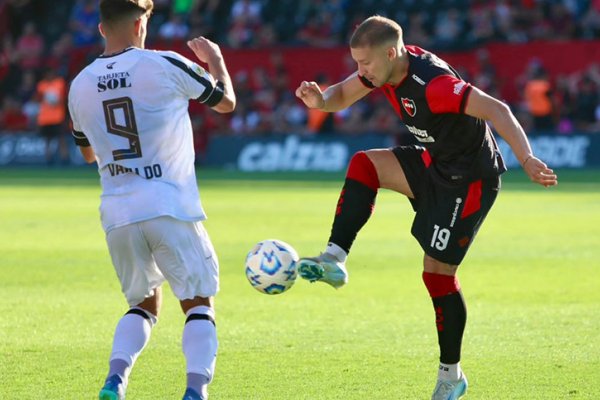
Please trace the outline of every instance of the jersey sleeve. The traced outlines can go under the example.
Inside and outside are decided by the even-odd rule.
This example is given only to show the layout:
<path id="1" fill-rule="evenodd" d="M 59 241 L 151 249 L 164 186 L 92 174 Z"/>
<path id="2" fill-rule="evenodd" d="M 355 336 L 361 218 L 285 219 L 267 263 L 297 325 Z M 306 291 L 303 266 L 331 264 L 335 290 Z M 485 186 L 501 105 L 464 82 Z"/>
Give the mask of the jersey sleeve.
<path id="1" fill-rule="evenodd" d="M 72 134 L 74 141 L 77 146 L 84 147 L 89 147 L 90 143 L 88 139 L 81 129 L 76 117 L 74 103 L 75 99 L 74 98 L 73 91 L 69 91 L 68 98 L 68 104 L 69 114 L 72 124 Z"/>
<path id="2" fill-rule="evenodd" d="M 450 75 L 439 75 L 429 82 L 426 88 L 426 99 L 432 113 L 454 113 L 463 114 L 465 110 L 469 94 L 472 89 L 470 84 L 460 79 Z"/>
<path id="3" fill-rule="evenodd" d="M 169 64 L 170 68 L 169 72 L 174 75 L 179 86 L 180 91 L 186 96 L 191 99 L 195 99 L 201 103 L 208 105 L 209 107 L 213 107 L 219 103 L 223 97 L 224 93 L 224 87 L 222 82 L 215 81 L 211 74 L 198 64 L 174 52 L 166 52 L 161 55 Z"/>

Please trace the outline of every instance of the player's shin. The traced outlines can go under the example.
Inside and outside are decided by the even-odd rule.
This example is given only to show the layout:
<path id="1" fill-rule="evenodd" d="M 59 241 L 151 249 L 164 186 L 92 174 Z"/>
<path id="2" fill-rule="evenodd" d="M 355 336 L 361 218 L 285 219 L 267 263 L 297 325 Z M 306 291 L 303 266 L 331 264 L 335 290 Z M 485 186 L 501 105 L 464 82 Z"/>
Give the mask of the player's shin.
<path id="1" fill-rule="evenodd" d="M 366 153 L 361 151 L 356 153 L 350 161 L 348 168 L 344 186 L 339 197 L 329 242 L 336 245 L 346 253 L 344 254 L 334 254 L 339 260 L 343 260 L 350 249 L 358 233 L 371 216 L 374 208 L 377 192 L 380 185 L 376 169 Z M 331 252 L 332 245 L 326 251 Z"/>
<path id="2" fill-rule="evenodd" d="M 186 315 L 187 317 L 183 332 L 182 345 L 183 352 L 186 359 L 187 367 L 187 387 L 204 396 L 206 395 L 206 387 L 213 377 L 216 361 L 216 356 L 218 345 L 214 315 L 214 310 L 206 306 L 196 306 L 187 311 Z"/>
<path id="3" fill-rule="evenodd" d="M 455 380 L 459 379 L 461 373 L 459 364 L 461 353 L 462 338 L 466 323 L 466 306 L 462 295 L 457 277 L 453 276 L 423 272 L 423 279 L 426 286 L 432 299 L 435 312 L 436 322 L 440 352 L 440 364 L 439 377 L 445 380 Z"/>
<path id="4" fill-rule="evenodd" d="M 120 376 L 122 381 L 126 385 L 129 374 L 137 358 L 148 342 L 150 337 L 152 328 L 157 323 L 157 318 L 149 312 L 138 307 L 133 307 L 122 317 L 116 327 L 113 342 L 112 352 L 110 357 L 109 370 L 107 379 L 115 375 Z"/>

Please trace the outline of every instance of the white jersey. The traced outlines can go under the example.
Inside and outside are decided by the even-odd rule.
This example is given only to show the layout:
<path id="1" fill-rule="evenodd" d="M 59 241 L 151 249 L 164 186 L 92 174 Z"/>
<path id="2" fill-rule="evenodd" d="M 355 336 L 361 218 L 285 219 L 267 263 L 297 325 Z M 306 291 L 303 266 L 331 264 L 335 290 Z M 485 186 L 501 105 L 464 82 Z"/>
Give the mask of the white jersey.
<path id="1" fill-rule="evenodd" d="M 79 73 L 70 86 L 69 109 L 73 124 L 73 133 L 76 143 L 81 146 L 91 145 L 96 155 L 102 190 L 100 209 L 102 224 L 106 232 L 117 227 L 161 216 L 169 216 L 186 221 L 204 220 L 206 216 L 201 205 L 195 176 L 193 136 L 188 110 L 188 99 L 195 99 L 210 106 L 216 105 L 224 95 L 222 89 L 202 67 L 175 52 L 145 50 L 132 47 L 114 55 L 99 57 Z"/>

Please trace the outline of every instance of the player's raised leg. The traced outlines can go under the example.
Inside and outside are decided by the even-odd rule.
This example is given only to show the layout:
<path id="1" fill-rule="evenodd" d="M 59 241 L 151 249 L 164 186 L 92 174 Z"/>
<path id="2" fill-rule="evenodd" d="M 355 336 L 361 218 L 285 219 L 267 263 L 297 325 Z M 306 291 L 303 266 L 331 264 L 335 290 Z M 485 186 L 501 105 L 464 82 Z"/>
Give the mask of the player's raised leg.
<path id="1" fill-rule="evenodd" d="M 440 262 L 425 254 L 423 280 L 432 299 L 435 312 L 437 333 L 440 352 L 440 362 L 437 382 L 431 400 L 452 400 L 460 398 L 466 391 L 468 385 L 466 377 L 462 371 L 460 365 L 462 339 L 466 323 L 466 307 L 456 272 L 458 266 Z"/>
<path id="2" fill-rule="evenodd" d="M 301 258 L 298 263 L 298 272 L 301 277 L 312 282 L 321 281 L 329 284 L 335 288 L 339 288 L 348 282 L 348 276 L 345 266 L 345 262 L 351 247 L 358 233 L 371 216 L 379 188 L 387 188 L 412 197 L 412 193 L 402 169 L 395 155 L 388 149 L 373 149 L 366 151 L 361 151 L 354 154 L 349 163 L 345 181 L 337 205 L 331 232 L 327 247 L 321 255 L 314 257 Z"/>
<path id="3" fill-rule="evenodd" d="M 112 350 L 109 363 L 109 371 L 104 385 L 99 394 L 99 400 L 124 400 L 129 375 L 136 360 L 148 342 L 151 334 L 152 327 L 156 324 L 162 298 L 161 287 L 154 289 L 154 295 L 128 310 L 118 323 L 114 334 Z"/>

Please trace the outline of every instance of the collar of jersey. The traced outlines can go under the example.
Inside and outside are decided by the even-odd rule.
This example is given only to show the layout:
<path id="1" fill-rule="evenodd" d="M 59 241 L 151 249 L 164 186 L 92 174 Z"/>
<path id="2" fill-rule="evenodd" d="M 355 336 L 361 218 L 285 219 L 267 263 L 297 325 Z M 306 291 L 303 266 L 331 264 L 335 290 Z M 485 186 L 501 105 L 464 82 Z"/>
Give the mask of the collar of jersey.
<path id="1" fill-rule="evenodd" d="M 103 54 L 97 57 L 100 58 L 110 58 L 116 56 L 117 56 L 131 50 L 135 49 L 137 47 L 132 46 L 117 52 L 105 55 Z"/>

